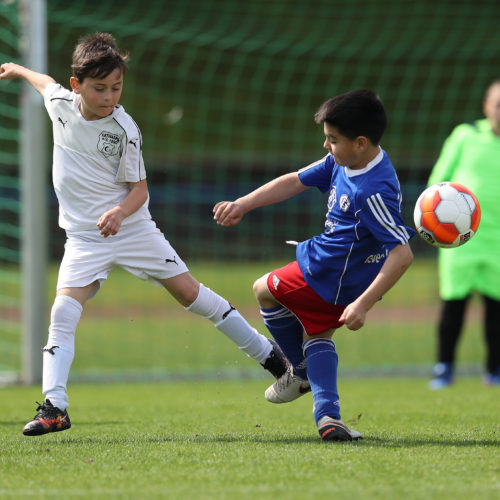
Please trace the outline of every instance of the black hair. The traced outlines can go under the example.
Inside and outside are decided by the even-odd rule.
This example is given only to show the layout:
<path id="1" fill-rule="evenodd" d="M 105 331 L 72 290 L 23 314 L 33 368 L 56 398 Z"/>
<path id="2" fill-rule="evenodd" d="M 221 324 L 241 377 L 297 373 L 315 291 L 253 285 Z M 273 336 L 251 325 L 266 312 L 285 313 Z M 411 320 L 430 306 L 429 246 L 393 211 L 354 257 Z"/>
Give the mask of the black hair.
<path id="1" fill-rule="evenodd" d="M 326 123 L 337 128 L 340 133 L 351 140 L 353 140 L 360 136 L 366 136 L 374 145 L 378 145 L 387 125 L 387 116 L 382 101 L 373 91 L 365 89 L 360 89 L 341 94 L 328 100 L 321 105 L 315 115 L 315 119 L 316 123 Z"/>

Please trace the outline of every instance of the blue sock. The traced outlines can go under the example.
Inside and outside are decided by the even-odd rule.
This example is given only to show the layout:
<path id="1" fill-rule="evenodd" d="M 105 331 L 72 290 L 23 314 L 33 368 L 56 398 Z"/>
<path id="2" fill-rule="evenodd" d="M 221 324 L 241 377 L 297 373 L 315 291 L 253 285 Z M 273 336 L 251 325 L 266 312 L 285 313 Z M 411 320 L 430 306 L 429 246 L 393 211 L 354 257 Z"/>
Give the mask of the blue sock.
<path id="1" fill-rule="evenodd" d="M 332 340 L 323 338 L 315 338 L 304 342 L 303 347 L 307 360 L 307 374 L 311 387 L 314 403 L 314 416 L 316 423 L 324 416 L 329 416 L 336 419 L 340 419 L 340 406 L 337 385 L 337 377 L 338 357 L 335 349 L 335 345 Z"/>
<path id="2" fill-rule="evenodd" d="M 300 377 L 305 379 L 307 378 L 306 367 L 306 362 L 302 347 L 302 341 L 303 329 L 302 325 L 294 314 L 283 306 L 280 305 L 273 308 L 261 308 L 261 313 L 265 325 L 279 345 L 287 358 L 293 366 L 294 373 Z"/>

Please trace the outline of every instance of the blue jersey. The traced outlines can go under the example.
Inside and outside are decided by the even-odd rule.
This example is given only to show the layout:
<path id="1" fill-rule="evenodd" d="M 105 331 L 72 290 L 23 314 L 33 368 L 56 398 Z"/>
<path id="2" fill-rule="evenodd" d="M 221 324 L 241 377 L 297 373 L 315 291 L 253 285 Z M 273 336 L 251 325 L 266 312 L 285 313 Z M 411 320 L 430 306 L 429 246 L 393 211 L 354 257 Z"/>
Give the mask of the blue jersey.
<path id="1" fill-rule="evenodd" d="M 404 246 L 416 232 L 404 224 L 401 213 L 402 196 L 398 179 L 392 164 L 384 151 L 380 150 L 379 154 L 363 169 L 355 170 L 336 164 L 331 154 L 299 171 L 299 178 L 304 185 L 318 187 L 322 193 L 329 192 L 324 233 L 298 244 L 296 253 L 299 266 L 307 283 L 327 302 L 336 305 L 348 305 L 361 295 L 371 283 L 380 270 L 390 250 L 400 244 Z"/>

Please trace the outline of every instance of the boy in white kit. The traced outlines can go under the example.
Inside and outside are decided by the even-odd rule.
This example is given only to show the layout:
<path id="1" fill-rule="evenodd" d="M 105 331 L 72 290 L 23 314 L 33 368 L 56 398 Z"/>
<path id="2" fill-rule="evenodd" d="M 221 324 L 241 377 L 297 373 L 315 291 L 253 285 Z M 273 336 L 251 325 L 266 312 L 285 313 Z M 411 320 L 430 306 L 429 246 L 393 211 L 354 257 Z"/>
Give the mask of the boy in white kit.
<path id="1" fill-rule="evenodd" d="M 119 266 L 140 278 L 162 285 L 187 310 L 209 319 L 242 350 L 257 361 L 275 377 L 279 379 L 287 370 L 287 361 L 276 343 L 260 334 L 224 299 L 196 280 L 151 218 L 148 207 L 149 196 L 142 153 L 142 138 L 138 126 L 119 104 L 128 57 L 121 54 L 112 35 L 104 33 L 96 33 L 81 39 L 73 54 L 73 75 L 70 79 L 71 92 L 56 83 L 50 76 L 38 73 L 13 63 L 0 65 L 0 79 L 23 78 L 43 96 L 46 108 L 53 124 L 54 151 L 53 156 L 53 182 L 59 205 L 59 224 L 67 233 L 64 256 L 59 271 L 56 296 L 51 312 L 48 341 L 43 351 L 43 383 L 44 403 L 37 408 L 37 414 L 23 429 L 24 435 L 37 435 L 65 430 L 71 426 L 68 412 L 67 380 L 74 355 L 75 333 L 85 302 L 96 294 L 112 269 Z"/>

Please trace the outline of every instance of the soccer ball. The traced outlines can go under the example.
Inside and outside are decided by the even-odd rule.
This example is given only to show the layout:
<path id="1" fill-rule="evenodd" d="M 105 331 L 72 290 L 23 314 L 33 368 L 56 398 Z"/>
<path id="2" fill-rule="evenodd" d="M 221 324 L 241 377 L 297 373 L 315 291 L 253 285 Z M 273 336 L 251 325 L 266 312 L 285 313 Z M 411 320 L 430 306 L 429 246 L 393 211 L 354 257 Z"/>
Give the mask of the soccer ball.
<path id="1" fill-rule="evenodd" d="M 480 222 L 481 212 L 477 198 L 469 189 L 462 185 L 454 182 L 440 182 L 429 187 L 421 193 L 416 203 L 414 211 L 414 222 L 419 235 L 429 244 L 443 248 L 451 248 L 459 246 L 470 240 L 477 231 Z"/>

